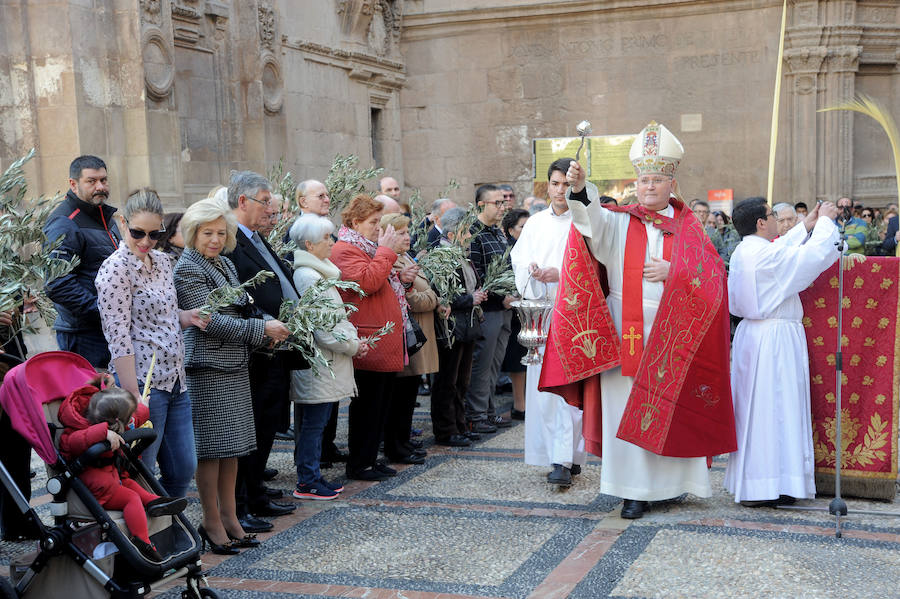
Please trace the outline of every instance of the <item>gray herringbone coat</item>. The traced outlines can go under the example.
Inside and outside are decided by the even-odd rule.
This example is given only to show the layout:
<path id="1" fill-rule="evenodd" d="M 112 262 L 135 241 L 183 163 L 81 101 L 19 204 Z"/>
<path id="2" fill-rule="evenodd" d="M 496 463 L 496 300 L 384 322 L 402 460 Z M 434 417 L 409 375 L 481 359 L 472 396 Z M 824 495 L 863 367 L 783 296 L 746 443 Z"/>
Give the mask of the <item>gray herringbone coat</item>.
<path id="1" fill-rule="evenodd" d="M 249 346 L 262 345 L 264 336 L 264 320 L 257 318 L 244 318 L 240 310 L 249 302 L 246 297 L 235 305 L 228 306 L 212 315 L 205 332 L 193 326 L 185 331 L 185 366 L 187 373 L 187 385 L 191 403 L 196 446 L 198 459 L 217 459 L 247 455 L 256 448 L 256 441 L 248 369 Z M 225 284 L 237 286 L 239 282 L 234 266 L 227 258 L 219 257 L 215 264 L 194 250 L 188 249 L 182 255 L 175 267 L 174 276 L 179 308 L 188 310 L 204 306 L 209 292 Z"/>

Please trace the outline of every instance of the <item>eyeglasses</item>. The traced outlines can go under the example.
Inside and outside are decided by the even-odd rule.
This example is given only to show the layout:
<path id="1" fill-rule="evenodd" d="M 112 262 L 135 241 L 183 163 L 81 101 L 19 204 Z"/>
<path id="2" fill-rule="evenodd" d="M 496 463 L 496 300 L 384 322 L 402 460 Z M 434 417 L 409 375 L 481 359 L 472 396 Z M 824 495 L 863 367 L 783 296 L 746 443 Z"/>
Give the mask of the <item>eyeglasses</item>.
<path id="1" fill-rule="evenodd" d="M 483 203 L 486 204 L 502 205 L 506 205 L 510 203 L 510 201 L 508 200 L 502 200 L 490 201 L 484 200 Z"/>
<path id="2" fill-rule="evenodd" d="M 765 216 L 766 220 L 767 219 L 770 217 L 774 217 L 776 216 L 774 212 L 768 212 Z"/>
<path id="3" fill-rule="evenodd" d="M 860 216 L 862 216 L 862 218 L 873 218 L 873 214 L 871 213 L 864 213 Z"/>
<path id="4" fill-rule="evenodd" d="M 162 238 L 166 231 L 165 227 L 159 230 L 147 232 L 139 229 L 129 228 L 128 229 L 130 235 L 134 240 L 138 240 L 142 239 L 147 235 L 152 241 L 157 241 Z"/>
<path id="5" fill-rule="evenodd" d="M 262 201 L 252 197 L 247 196 L 243 196 L 247 199 L 263 205 L 269 208 L 272 204 L 271 198 L 265 201 Z"/>

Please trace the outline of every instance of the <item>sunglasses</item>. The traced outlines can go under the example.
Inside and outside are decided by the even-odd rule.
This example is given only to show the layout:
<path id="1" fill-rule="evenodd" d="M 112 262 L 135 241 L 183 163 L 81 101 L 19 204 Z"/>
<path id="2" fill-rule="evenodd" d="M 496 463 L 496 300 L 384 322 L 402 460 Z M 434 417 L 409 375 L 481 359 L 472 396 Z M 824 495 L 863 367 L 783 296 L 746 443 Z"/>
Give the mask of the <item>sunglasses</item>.
<path id="1" fill-rule="evenodd" d="M 131 237 L 135 240 L 143 239 L 145 235 L 149 237 L 152 241 L 157 241 L 163 237 L 166 232 L 165 228 L 159 230 L 147 232 L 139 229 L 129 228 L 128 229 Z"/>

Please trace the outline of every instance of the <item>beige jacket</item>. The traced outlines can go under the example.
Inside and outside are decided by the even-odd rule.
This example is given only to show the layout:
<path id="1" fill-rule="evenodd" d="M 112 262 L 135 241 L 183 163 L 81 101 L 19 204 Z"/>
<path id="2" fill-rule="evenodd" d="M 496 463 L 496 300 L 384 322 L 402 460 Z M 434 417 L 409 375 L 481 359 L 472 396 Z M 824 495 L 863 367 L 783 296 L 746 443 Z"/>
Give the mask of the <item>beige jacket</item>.
<path id="1" fill-rule="evenodd" d="M 407 291 L 406 298 L 409 305 L 409 312 L 423 330 L 427 340 L 420 350 L 409 358 L 409 363 L 397 376 L 408 376 L 426 374 L 437 372 L 439 367 L 438 354 L 434 324 L 435 310 L 438 305 L 438 299 L 428 281 L 420 271 L 411 288 Z M 415 263 L 406 253 L 400 255 L 394 265 L 395 271 Z"/>
<path id="2" fill-rule="evenodd" d="M 326 371 L 315 373 L 310 369 L 292 371 L 290 397 L 293 402 L 309 404 L 335 402 L 347 397 L 357 396 L 357 388 L 355 382 L 352 356 L 359 350 L 359 341 L 355 327 L 346 318 L 335 327 L 347 337 L 347 341 L 340 341 L 333 336 L 333 331 L 324 331 L 315 333 L 316 344 L 329 362 L 334 373 L 334 377 Z M 294 264 L 295 271 L 293 277 L 298 293 L 303 294 L 305 290 L 319 280 L 325 278 L 340 278 L 340 270 L 329 260 L 320 260 L 305 250 L 296 250 Z M 325 296 L 338 303 L 343 302 L 337 289 L 332 287 L 325 292 Z"/>

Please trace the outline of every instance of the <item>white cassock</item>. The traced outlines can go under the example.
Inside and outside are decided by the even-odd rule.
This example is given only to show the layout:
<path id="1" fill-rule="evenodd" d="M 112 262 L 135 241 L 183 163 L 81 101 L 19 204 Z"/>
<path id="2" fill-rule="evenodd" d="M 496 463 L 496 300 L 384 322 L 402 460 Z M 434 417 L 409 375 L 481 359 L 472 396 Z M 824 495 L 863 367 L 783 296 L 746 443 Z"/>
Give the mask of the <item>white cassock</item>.
<path id="1" fill-rule="evenodd" d="M 556 463 L 570 468 L 574 464 L 584 465 L 586 458 L 582 433 L 582 410 L 570 405 L 559 395 L 539 391 L 538 386 L 541 370 L 541 365 L 529 365 L 526 372 L 525 463 L 545 467 Z M 572 221 L 571 210 L 557 216 L 551 207 L 537 213 L 529 218 L 510 254 L 519 293 L 523 298 L 534 299 L 543 293 L 544 285 L 533 280 L 529 283 L 529 265 L 535 262 L 540 268 L 553 267 L 561 270 L 565 248 Z M 551 300 L 555 298 L 558 283 L 547 284 L 547 295 Z"/>
<path id="2" fill-rule="evenodd" d="M 739 501 L 773 500 L 784 494 L 798 499 L 815 496 L 813 451 L 807 342 L 802 321 L 803 311 L 798 293 L 812 284 L 819 275 L 837 260 L 838 230 L 831 219 L 819 218 L 808 241 L 805 225 L 801 222 L 772 243 L 756 235 L 745 236 L 732 255 L 728 282 L 730 312 L 744 319 L 737 327 L 732 348 L 731 379 L 738 449 L 729 456 L 725 477 L 725 488 Z"/>
<path id="3" fill-rule="evenodd" d="M 601 492 L 626 499 L 651 501 L 668 499 L 688 492 L 699 497 L 711 497 L 711 488 L 705 458 L 678 458 L 658 455 L 615 437 L 633 384 L 633 377 L 621 375 L 621 367 L 601 373 L 602 453 Z M 626 213 L 614 212 L 601 207 L 596 187 L 588 182 L 587 189 L 591 202 L 587 207 L 577 201 L 568 201 L 576 229 L 583 235 L 595 259 L 606 266 L 610 292 L 606 300 L 617 331 L 621 336 L 622 318 L 622 299 L 624 254 L 630 215 Z M 649 337 L 664 287 L 662 282 L 648 282 L 645 278 L 642 285 L 643 305 L 643 340 Z M 652 257 L 663 259 L 663 236 L 661 231 L 647 223 L 647 243 L 646 262 Z M 669 206 L 659 213 L 672 218 L 675 209 Z"/>

